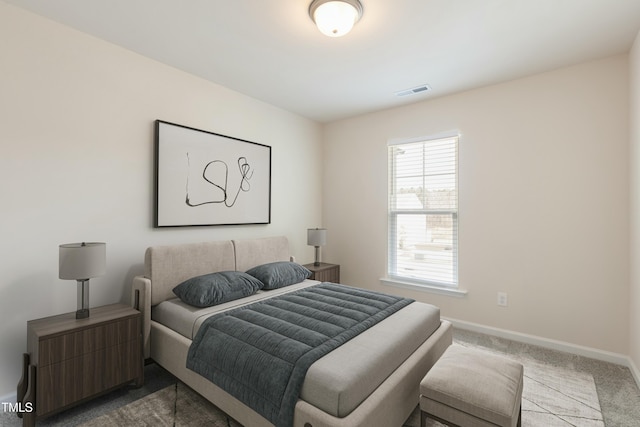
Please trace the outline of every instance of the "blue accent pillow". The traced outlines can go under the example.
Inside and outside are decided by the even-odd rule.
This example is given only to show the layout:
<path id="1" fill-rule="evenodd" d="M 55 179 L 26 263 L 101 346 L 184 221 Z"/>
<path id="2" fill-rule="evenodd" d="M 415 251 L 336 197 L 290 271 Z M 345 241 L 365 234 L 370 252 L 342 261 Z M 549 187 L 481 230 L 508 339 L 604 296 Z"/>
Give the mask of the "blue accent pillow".
<path id="1" fill-rule="evenodd" d="M 198 307 L 207 307 L 223 303 L 248 296 L 253 294 L 263 287 L 262 282 L 247 274 L 236 271 L 223 271 L 194 277 L 183 282 L 175 287 L 173 291 L 181 300 L 190 305 Z"/>
<path id="2" fill-rule="evenodd" d="M 261 281 L 264 285 L 263 290 L 271 290 L 287 286 L 301 282 L 311 276 L 312 272 L 305 267 L 294 262 L 276 262 L 260 265 L 246 271 L 246 273 Z"/>

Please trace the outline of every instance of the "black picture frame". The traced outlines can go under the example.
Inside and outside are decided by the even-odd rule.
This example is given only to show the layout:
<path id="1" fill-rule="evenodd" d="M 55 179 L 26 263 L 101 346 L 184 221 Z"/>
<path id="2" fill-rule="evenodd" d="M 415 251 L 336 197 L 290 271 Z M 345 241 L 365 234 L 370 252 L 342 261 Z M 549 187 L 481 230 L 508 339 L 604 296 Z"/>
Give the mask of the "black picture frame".
<path id="1" fill-rule="evenodd" d="M 155 120 L 155 207 L 154 228 L 171 227 L 258 224 L 271 224 L 271 147 L 266 145 L 160 120 Z"/>

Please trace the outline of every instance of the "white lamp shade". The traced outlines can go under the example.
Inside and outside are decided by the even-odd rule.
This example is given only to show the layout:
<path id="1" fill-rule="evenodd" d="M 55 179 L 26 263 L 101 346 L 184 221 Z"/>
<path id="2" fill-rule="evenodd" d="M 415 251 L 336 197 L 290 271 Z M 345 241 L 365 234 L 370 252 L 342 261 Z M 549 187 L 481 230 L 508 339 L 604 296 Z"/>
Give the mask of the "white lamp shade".
<path id="1" fill-rule="evenodd" d="M 339 37 L 348 33 L 361 16 L 361 7 L 359 2 L 352 2 L 341 0 L 343 1 L 327 1 L 316 6 L 312 3 L 313 13 L 312 17 L 318 28 L 324 34 L 331 37 Z M 358 10 L 355 6 L 360 6 Z"/>
<path id="2" fill-rule="evenodd" d="M 59 246 L 59 278 L 70 280 L 82 280 L 100 276 L 105 274 L 106 270 L 106 244 L 99 242 L 83 242 L 79 243 L 63 244 Z"/>
<path id="3" fill-rule="evenodd" d="M 323 228 L 317 228 L 313 229 L 308 229 L 308 237 L 307 241 L 309 246 L 322 246 L 326 244 L 326 238 L 327 230 Z"/>

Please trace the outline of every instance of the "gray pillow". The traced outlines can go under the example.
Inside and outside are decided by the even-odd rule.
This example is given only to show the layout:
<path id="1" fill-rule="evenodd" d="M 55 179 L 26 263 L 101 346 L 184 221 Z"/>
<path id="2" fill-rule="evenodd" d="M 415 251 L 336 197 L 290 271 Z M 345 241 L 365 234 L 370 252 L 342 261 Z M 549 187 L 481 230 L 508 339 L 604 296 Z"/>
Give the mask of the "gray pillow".
<path id="1" fill-rule="evenodd" d="M 264 285 L 263 289 L 268 290 L 280 288 L 301 282 L 311 276 L 312 272 L 303 266 L 294 262 L 286 262 L 282 261 L 265 264 L 257 266 L 247 271 L 247 273 L 261 281 Z"/>
<path id="2" fill-rule="evenodd" d="M 253 294 L 263 287 L 262 282 L 247 274 L 236 271 L 223 271 L 194 277 L 183 282 L 175 287 L 173 291 L 181 300 L 190 305 L 198 307 L 208 307 L 248 296 Z"/>

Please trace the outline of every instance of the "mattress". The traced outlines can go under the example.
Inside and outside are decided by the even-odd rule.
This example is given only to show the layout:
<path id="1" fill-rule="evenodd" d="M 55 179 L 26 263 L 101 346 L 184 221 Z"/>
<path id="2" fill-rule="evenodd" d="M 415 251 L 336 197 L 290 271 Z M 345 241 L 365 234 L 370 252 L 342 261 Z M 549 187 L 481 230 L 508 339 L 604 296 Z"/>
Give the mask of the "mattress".
<path id="1" fill-rule="evenodd" d="M 438 307 L 418 302 L 414 302 L 346 343 L 314 363 L 308 370 L 299 398 L 336 417 L 343 417 L 349 414 L 361 403 L 435 331 L 440 325 L 440 313 Z M 202 323 L 209 316 L 274 296 L 308 287 L 320 282 L 307 280 L 298 284 L 276 290 L 262 291 L 242 299 L 203 309 L 190 306 L 176 298 L 162 302 L 152 309 L 152 319 L 174 330 L 187 338 L 192 339 Z"/>

